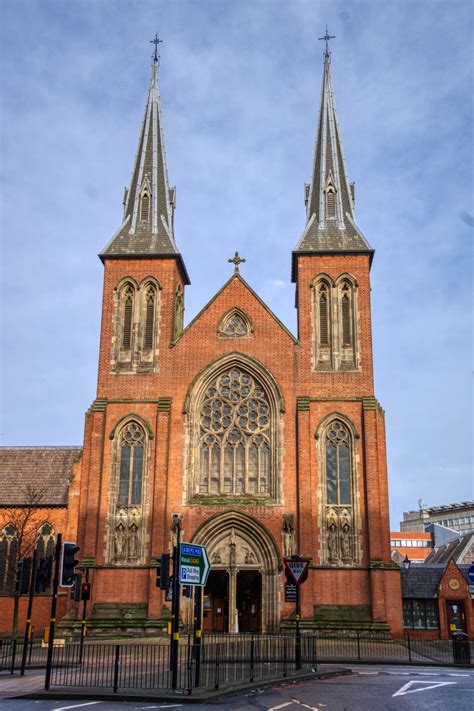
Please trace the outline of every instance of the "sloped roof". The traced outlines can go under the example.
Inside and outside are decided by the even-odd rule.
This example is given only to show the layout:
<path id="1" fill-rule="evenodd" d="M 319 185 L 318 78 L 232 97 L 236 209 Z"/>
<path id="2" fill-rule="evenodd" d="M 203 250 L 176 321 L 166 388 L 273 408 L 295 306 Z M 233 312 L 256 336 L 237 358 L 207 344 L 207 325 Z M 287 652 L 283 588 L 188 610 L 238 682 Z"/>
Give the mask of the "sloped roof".
<path id="1" fill-rule="evenodd" d="M 411 565 L 408 571 L 401 567 L 402 598 L 418 598 L 420 599 L 433 598 L 437 597 L 438 587 L 446 567 L 444 564 L 430 565 L 425 564 Z"/>
<path id="2" fill-rule="evenodd" d="M 0 447 L 0 506 L 7 506 L 24 505 L 28 503 L 28 487 L 37 492 L 44 490 L 44 495 L 40 502 L 40 506 L 66 506 L 68 501 L 68 490 L 72 477 L 73 465 L 82 454 L 82 447 Z"/>
<path id="3" fill-rule="evenodd" d="M 474 533 L 468 533 L 463 536 L 455 538 L 436 548 L 430 553 L 425 562 L 429 564 L 434 563 L 447 563 L 453 560 L 457 563 L 460 556 L 469 542 L 471 538 L 474 538 Z"/>

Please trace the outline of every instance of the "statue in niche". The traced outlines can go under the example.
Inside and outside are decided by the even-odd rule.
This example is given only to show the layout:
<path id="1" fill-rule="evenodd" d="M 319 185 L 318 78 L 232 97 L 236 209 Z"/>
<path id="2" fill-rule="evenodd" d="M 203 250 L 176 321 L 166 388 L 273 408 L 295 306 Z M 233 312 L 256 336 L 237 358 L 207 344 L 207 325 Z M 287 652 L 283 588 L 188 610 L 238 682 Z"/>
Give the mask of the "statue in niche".
<path id="1" fill-rule="evenodd" d="M 231 568 L 235 568 L 236 564 L 236 543 L 234 531 L 234 528 L 232 528 L 229 538 L 229 560 Z"/>
<path id="2" fill-rule="evenodd" d="M 244 560 L 245 564 L 254 564 L 255 562 L 255 557 L 252 551 L 251 550 L 246 548 L 245 551 L 246 551 Z"/>
<path id="3" fill-rule="evenodd" d="M 342 558 L 346 559 L 351 558 L 352 551 L 351 550 L 351 531 L 349 523 L 346 521 L 342 524 L 340 536 L 341 542 L 341 552 Z"/>
<path id="4" fill-rule="evenodd" d="M 294 514 L 283 514 L 283 523 L 282 527 L 283 539 L 283 549 L 284 557 L 291 557 L 293 554 L 294 528 Z"/>
<path id="5" fill-rule="evenodd" d="M 138 558 L 139 552 L 139 547 L 138 526 L 133 522 L 129 529 L 128 552 L 128 556 L 130 559 L 134 559 Z"/>
<path id="6" fill-rule="evenodd" d="M 212 563 L 213 565 L 217 565 L 222 564 L 222 560 L 221 556 L 220 549 L 218 549 L 213 553 L 212 558 Z"/>
<path id="7" fill-rule="evenodd" d="M 329 560 L 336 560 L 338 557 L 338 541 L 337 528 L 335 520 L 333 518 L 328 525 L 327 540 L 329 555 Z"/>
<path id="8" fill-rule="evenodd" d="M 124 524 L 120 521 L 116 528 L 114 536 L 115 559 L 123 559 L 125 555 L 125 539 L 126 537 Z"/>
<path id="9" fill-rule="evenodd" d="M 176 340 L 181 334 L 183 326 L 183 321 L 184 309 L 182 289 L 180 284 L 177 284 L 175 292 L 175 312 L 174 317 L 173 336 L 173 340 Z"/>
<path id="10" fill-rule="evenodd" d="M 183 529 L 183 514 L 174 513 L 172 516 L 172 522 L 170 530 L 170 537 L 171 551 L 177 544 L 178 531 L 182 533 Z"/>

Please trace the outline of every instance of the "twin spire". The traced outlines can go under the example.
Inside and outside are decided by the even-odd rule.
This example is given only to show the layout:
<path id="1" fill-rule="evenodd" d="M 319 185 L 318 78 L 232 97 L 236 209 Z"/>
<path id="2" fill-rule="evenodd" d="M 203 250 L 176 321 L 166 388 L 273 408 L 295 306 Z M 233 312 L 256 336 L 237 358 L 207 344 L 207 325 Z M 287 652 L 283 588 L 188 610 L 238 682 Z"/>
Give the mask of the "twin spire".
<path id="1" fill-rule="evenodd" d="M 102 259 L 143 257 L 158 258 L 173 257 L 178 260 L 188 283 L 186 271 L 174 239 L 173 216 L 176 199 L 176 188 L 169 188 L 163 132 L 158 76 L 159 60 L 158 49 L 159 39 L 155 35 L 149 90 L 130 187 L 125 191 L 123 224 L 100 255 Z M 293 253 L 293 281 L 298 254 L 306 254 L 343 252 L 374 253 L 355 222 L 354 205 L 354 186 L 349 184 L 342 147 L 330 70 L 330 55 L 328 42 L 331 38 L 326 27 L 325 48 L 322 90 L 311 180 L 305 187 L 305 200 L 307 215 L 305 230 Z"/>

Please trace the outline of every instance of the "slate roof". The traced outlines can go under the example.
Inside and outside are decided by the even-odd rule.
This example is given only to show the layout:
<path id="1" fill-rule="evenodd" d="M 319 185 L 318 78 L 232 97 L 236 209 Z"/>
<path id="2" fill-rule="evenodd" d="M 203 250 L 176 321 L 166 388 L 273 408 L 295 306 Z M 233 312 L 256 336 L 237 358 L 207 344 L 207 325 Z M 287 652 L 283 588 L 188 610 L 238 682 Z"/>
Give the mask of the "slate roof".
<path id="1" fill-rule="evenodd" d="M 346 252 L 367 253 L 372 257 L 373 250 L 356 224 L 353 197 L 348 179 L 340 134 L 330 70 L 330 56 L 328 51 L 325 56 L 322 90 L 311 183 L 308 187 L 307 204 L 307 221 L 305 229 L 293 253 L 293 281 L 295 281 L 296 258 L 300 254 Z M 326 218 L 325 189 L 330 178 L 335 188 L 336 218 Z"/>
<path id="2" fill-rule="evenodd" d="M 414 598 L 421 599 L 434 598 L 437 596 L 439 583 L 445 571 L 446 566 L 442 564 L 429 565 L 425 564 L 412 564 L 408 570 L 401 567 L 402 598 Z"/>
<path id="3" fill-rule="evenodd" d="M 433 563 L 447 563 L 452 560 L 457 561 L 467 545 L 470 539 L 474 537 L 474 533 L 471 532 L 464 535 L 453 539 L 433 550 L 426 559 L 425 562 L 430 564 Z"/>
<path id="4" fill-rule="evenodd" d="M 69 485 L 72 478 L 73 463 L 82 455 L 82 447 L 70 447 L 0 447 L 0 506 L 9 506 L 20 505 L 28 503 L 26 492 L 27 487 L 32 486 L 36 489 L 45 487 L 45 495 L 41 502 L 41 506 L 67 506 Z"/>
<path id="5" fill-rule="evenodd" d="M 158 62 L 153 60 L 150 84 L 130 186 L 126 193 L 123 221 L 120 227 L 99 256 L 103 261 L 107 258 L 143 257 L 154 258 L 176 258 L 180 264 L 187 284 L 189 279 L 181 256 L 175 243 L 172 212 L 175 200 L 175 188 L 169 189 L 160 100 L 158 76 Z M 151 195 L 150 202 L 150 221 L 140 222 L 140 195 L 146 182 L 149 187 Z"/>

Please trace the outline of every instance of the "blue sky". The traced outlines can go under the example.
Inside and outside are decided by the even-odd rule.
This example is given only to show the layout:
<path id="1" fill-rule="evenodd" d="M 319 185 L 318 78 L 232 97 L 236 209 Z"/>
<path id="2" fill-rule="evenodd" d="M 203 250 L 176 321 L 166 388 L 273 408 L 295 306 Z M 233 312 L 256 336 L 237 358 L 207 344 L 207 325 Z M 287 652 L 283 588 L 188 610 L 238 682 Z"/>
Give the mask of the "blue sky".
<path id="1" fill-rule="evenodd" d="M 157 31 L 161 39 L 161 92 L 170 183 L 177 186 L 176 236 L 193 284 L 186 293 L 186 322 L 192 318 L 232 273 L 227 260 L 237 249 L 246 259 L 242 274 L 283 321 L 295 333 L 294 287 L 290 282 L 291 252 L 304 229 L 303 185 L 310 177 L 322 69 L 323 43 L 317 41 L 328 25 L 332 35 L 332 74 L 349 176 L 357 185 L 357 222 L 376 251 L 372 272 L 376 394 L 386 411 L 388 459 L 392 525 L 396 530 L 402 511 L 417 507 L 417 498 L 432 506 L 473 498 L 472 459 L 472 184 L 472 89 L 473 10 L 470 1 L 270 0 L 133 1 L 129 0 L 2 0 L 0 37 L 1 91 L 2 383 L 2 445 L 81 444 L 84 413 L 95 396 L 103 267 L 96 256 L 120 224 L 123 189 L 129 182 L 149 78 L 151 39 Z"/>

